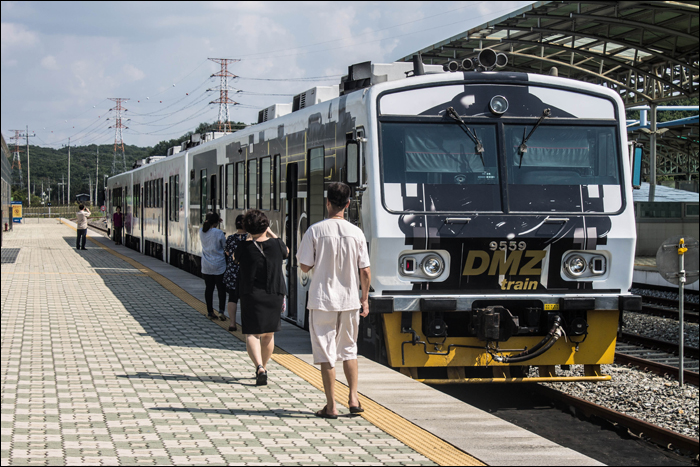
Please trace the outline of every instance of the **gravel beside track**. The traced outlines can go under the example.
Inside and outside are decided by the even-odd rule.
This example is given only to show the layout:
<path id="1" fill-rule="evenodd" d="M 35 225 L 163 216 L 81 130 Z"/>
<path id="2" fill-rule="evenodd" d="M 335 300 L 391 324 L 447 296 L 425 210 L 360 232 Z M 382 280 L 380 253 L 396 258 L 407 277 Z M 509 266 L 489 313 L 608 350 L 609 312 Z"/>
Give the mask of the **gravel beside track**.
<path id="1" fill-rule="evenodd" d="M 700 416 L 698 387 L 685 384 L 682 389 L 677 381 L 635 369 L 617 365 L 602 365 L 602 372 L 612 376 L 612 381 L 596 383 L 579 382 L 573 383 L 541 383 L 547 386 L 577 397 L 654 424 L 684 435 L 696 438 L 700 436 L 698 421 Z M 570 371 L 559 371 L 558 374 L 569 376 L 583 376 L 583 366 L 577 365 L 571 367 Z"/>
<path id="2" fill-rule="evenodd" d="M 673 378 L 659 376 L 633 368 L 617 365 L 602 365 L 602 372 L 612 376 L 612 381 L 599 383 L 549 383 L 545 385 L 580 398 L 660 426 L 681 434 L 697 438 L 700 436 L 699 420 L 700 416 L 698 387 L 686 384 L 682 389 Z M 674 343 L 678 343 L 679 324 L 676 320 L 637 313 L 625 312 L 623 331 Z M 685 323 L 684 330 L 685 345 L 698 347 L 700 324 Z M 569 376 L 583 376 L 583 366 L 575 365 L 568 371 L 559 370 L 558 374 Z M 536 376 L 536 372 L 531 369 L 531 376 Z"/>
<path id="3" fill-rule="evenodd" d="M 647 337 L 678 344 L 679 338 L 679 321 L 673 319 L 654 316 L 632 312 L 624 312 L 624 323 L 623 332 L 632 333 Z M 698 347 L 700 344 L 700 323 L 685 323 L 684 324 L 684 345 L 691 347 Z"/>

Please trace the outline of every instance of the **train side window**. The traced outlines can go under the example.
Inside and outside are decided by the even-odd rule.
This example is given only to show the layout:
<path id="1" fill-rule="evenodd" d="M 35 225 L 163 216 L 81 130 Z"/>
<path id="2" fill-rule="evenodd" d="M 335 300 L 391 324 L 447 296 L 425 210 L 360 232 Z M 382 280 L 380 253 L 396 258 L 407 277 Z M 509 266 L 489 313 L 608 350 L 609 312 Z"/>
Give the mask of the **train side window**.
<path id="1" fill-rule="evenodd" d="M 274 155 L 274 165 L 273 192 L 274 204 L 273 209 L 279 211 L 280 209 L 281 173 L 281 155 Z"/>
<path id="2" fill-rule="evenodd" d="M 232 163 L 226 165 L 226 177 L 225 184 L 226 188 L 225 197 L 225 209 L 234 209 L 234 166 Z"/>
<path id="3" fill-rule="evenodd" d="M 271 210 L 272 178 L 272 172 L 271 157 L 262 158 L 260 162 L 261 167 L 260 168 L 260 209 L 265 210 Z"/>
<path id="4" fill-rule="evenodd" d="M 218 197 L 217 188 L 218 188 L 217 181 L 217 175 L 212 175 L 210 182 L 210 201 L 212 204 L 212 211 L 216 213 L 217 207 L 217 201 Z"/>
<path id="5" fill-rule="evenodd" d="M 173 189 L 174 177 L 171 175 L 169 178 L 168 187 L 169 185 L 168 202 L 168 220 L 173 221 L 174 210 L 173 209 Z"/>
<path id="6" fill-rule="evenodd" d="M 248 209 L 257 209 L 258 207 L 257 177 L 257 159 L 248 161 L 248 188 L 247 192 L 248 200 Z"/>
<path id="7" fill-rule="evenodd" d="M 150 199 L 151 189 L 151 185 L 150 181 L 146 181 L 145 184 L 145 207 L 150 207 Z"/>
<path id="8" fill-rule="evenodd" d="M 309 226 L 324 219 L 325 210 L 324 187 L 324 168 L 325 151 L 323 147 L 315 148 L 309 150 L 308 175 L 308 186 Z"/>
<path id="9" fill-rule="evenodd" d="M 140 186 L 139 184 L 135 184 L 134 186 L 133 184 L 133 211 L 132 215 L 137 218 L 140 217 L 139 209 L 140 205 Z"/>
<path id="10" fill-rule="evenodd" d="M 349 185 L 353 185 L 358 183 L 359 179 L 359 144 L 355 141 L 349 141 L 346 146 L 346 180 Z"/>
<path id="11" fill-rule="evenodd" d="M 236 209 L 242 210 L 245 209 L 245 162 L 240 162 L 236 164 Z"/>
<path id="12" fill-rule="evenodd" d="M 163 180 L 162 178 L 157 180 L 157 207 L 160 208 L 163 206 L 163 191 L 164 183 L 163 185 Z"/>
<path id="13" fill-rule="evenodd" d="M 208 201 L 207 196 L 208 196 L 207 177 L 207 173 L 206 169 L 200 170 L 200 222 L 204 223 L 206 214 Z"/>
<path id="14" fill-rule="evenodd" d="M 171 187 L 171 191 L 173 195 L 173 201 L 172 205 L 174 221 L 179 222 L 179 206 L 180 202 L 179 183 L 179 174 L 174 176 L 174 183 Z"/>

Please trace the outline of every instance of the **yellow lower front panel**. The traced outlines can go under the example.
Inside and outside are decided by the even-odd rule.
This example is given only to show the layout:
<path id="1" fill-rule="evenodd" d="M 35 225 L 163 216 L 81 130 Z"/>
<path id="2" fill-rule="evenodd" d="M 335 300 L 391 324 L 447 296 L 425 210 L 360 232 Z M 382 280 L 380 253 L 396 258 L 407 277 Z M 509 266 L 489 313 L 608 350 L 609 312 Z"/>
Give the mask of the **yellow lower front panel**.
<path id="1" fill-rule="evenodd" d="M 612 310 L 593 310 L 587 312 L 588 335 L 585 341 L 579 345 L 576 352 L 577 343 L 583 340 L 582 335 L 572 339 L 562 336 L 553 347 L 542 355 L 517 365 L 537 366 L 542 365 L 570 365 L 575 364 L 596 365 L 613 363 L 618 324 L 619 312 Z M 446 367 L 451 366 L 464 367 L 509 366 L 511 364 L 495 362 L 485 350 L 469 348 L 453 348 L 448 355 L 429 355 L 425 353 L 423 345 L 405 344 L 404 349 L 404 362 L 402 362 L 402 342 L 411 341 L 412 337 L 411 333 L 401 333 L 401 313 L 383 314 L 385 341 L 389 365 L 393 367 Z M 544 336 L 533 337 L 513 337 L 507 341 L 498 343 L 501 349 L 518 349 L 531 348 L 541 341 Z M 447 351 L 449 344 L 467 345 L 477 347 L 485 347 L 485 342 L 473 337 L 447 338 L 436 351 Z M 412 327 L 415 331 L 422 329 L 421 312 L 413 312 Z M 521 350 L 509 352 L 505 350 L 502 355 L 518 354 Z M 436 350 L 432 344 L 428 344 L 428 351 Z M 418 333 L 419 339 L 427 342 L 424 336 Z M 432 337 L 431 342 L 442 341 Z"/>

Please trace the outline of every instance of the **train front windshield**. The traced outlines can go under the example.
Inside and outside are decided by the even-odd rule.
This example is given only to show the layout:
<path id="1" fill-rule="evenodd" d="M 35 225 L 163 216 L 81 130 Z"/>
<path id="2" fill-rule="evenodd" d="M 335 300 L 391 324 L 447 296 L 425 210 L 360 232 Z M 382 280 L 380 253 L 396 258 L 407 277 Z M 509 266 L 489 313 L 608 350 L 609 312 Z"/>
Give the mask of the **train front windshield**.
<path id="1" fill-rule="evenodd" d="M 499 147 L 498 126 L 448 123 L 382 122 L 381 127 L 381 156 L 384 203 L 390 211 L 477 212 L 617 212 L 622 206 L 619 141 L 616 126 L 540 125 L 522 147 L 523 141 L 534 126 L 510 124 L 503 125 L 505 147 Z M 502 182 L 507 184 L 503 200 L 501 188 Z M 504 167 L 508 175 L 501 175 Z"/>

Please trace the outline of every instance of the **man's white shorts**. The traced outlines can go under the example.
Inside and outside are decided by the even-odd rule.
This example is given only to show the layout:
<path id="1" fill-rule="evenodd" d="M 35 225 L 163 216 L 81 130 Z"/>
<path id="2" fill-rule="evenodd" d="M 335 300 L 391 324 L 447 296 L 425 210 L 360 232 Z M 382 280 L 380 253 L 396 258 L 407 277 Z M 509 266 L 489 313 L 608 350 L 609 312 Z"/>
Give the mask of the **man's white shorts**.
<path id="1" fill-rule="evenodd" d="M 357 359 L 357 341 L 359 329 L 359 310 L 343 311 L 339 312 L 318 310 L 311 309 L 310 313 L 309 332 L 310 332 L 313 354 L 315 364 L 330 363 L 333 368 L 336 361 L 344 361 Z"/>

